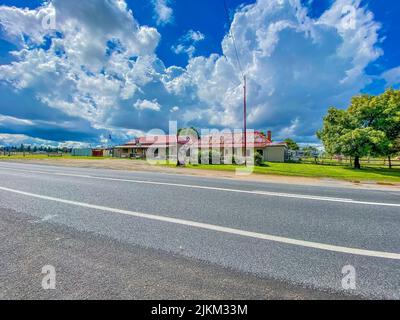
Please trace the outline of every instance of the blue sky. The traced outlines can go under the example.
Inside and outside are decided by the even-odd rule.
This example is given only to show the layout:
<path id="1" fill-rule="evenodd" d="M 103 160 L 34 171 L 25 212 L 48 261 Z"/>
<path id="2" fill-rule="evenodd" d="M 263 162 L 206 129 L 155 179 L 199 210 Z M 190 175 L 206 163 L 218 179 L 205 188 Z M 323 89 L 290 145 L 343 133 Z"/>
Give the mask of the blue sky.
<path id="1" fill-rule="evenodd" d="M 400 3 L 390 0 L 261 0 L 255 1 L 227 0 L 230 18 L 228 22 L 223 0 L 188 1 L 184 0 L 56 0 L 48 2 L 36 0 L 0 0 L 0 144 L 37 143 L 78 145 L 82 143 L 102 144 L 111 133 L 117 144 L 155 128 L 168 129 L 168 120 L 177 120 L 181 126 L 192 125 L 201 128 L 241 128 L 241 78 L 229 32 L 236 37 L 241 62 L 249 79 L 249 122 L 252 129 L 273 130 L 275 139 L 293 138 L 304 143 L 318 143 L 315 132 L 321 125 L 322 118 L 329 106 L 346 107 L 352 95 L 363 93 L 379 94 L 388 86 L 400 87 L 400 36 L 397 29 Z M 56 12 L 54 27 L 45 29 L 43 19 Z"/>

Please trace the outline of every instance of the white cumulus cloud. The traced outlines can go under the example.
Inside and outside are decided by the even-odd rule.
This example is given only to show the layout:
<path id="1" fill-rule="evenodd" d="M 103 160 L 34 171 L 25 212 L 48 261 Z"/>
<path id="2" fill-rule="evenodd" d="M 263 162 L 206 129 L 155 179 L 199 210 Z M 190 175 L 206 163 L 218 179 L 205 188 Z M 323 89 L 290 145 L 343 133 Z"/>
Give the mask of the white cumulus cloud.
<path id="1" fill-rule="evenodd" d="M 400 84 L 400 67 L 397 67 L 386 71 L 382 74 L 382 78 L 385 79 L 385 80 L 389 86 L 398 85 Z"/>
<path id="2" fill-rule="evenodd" d="M 249 126 L 258 129 L 273 129 L 276 138 L 284 138 L 288 135 L 296 136 L 300 141 L 315 142 L 315 132 L 321 125 L 321 119 L 330 105 L 345 107 L 351 96 L 360 92 L 372 80 L 364 69 L 383 54 L 379 47 L 379 25 L 370 11 L 360 5 L 360 0 L 336 0 L 329 9 L 317 18 L 310 18 L 306 9 L 299 0 L 259 0 L 253 4 L 240 7 L 235 14 L 229 33 L 222 41 L 223 55 L 194 56 L 196 43 L 206 38 L 201 32 L 190 30 L 176 47 L 177 52 L 186 52 L 190 58 L 186 67 L 166 67 L 156 54 L 161 35 L 155 28 L 139 25 L 124 0 L 54 0 L 32 10 L 5 6 L 0 6 L 0 24 L 7 40 L 15 43 L 19 49 L 13 52 L 14 62 L 0 66 L 0 82 L 22 95 L 33 91 L 37 106 L 31 100 L 31 107 L 46 106 L 66 116 L 70 125 L 77 119 L 88 125 L 93 134 L 111 132 L 113 136 L 124 139 L 136 133 L 155 128 L 167 128 L 169 119 L 177 117 L 181 125 L 192 125 L 202 127 L 242 127 L 243 82 L 232 39 L 236 39 L 238 53 L 243 71 L 248 79 L 248 100 Z M 172 21 L 173 12 L 168 1 L 154 1 L 159 24 Z M 41 18 L 54 11 L 56 15 L 55 30 L 43 29 Z M 19 115 L 0 101 L 0 114 L 11 116 L 14 122 L 18 122 Z M 383 75 L 389 81 L 396 81 L 398 72 L 394 69 Z M 20 116 L 22 120 L 35 120 Z"/>
<path id="3" fill-rule="evenodd" d="M 205 35 L 199 31 L 189 30 L 186 34 L 179 39 L 179 43 L 171 48 L 174 53 L 177 54 L 182 54 L 184 53 L 188 55 L 188 57 L 193 58 L 194 54 L 196 51 L 196 43 L 197 43 L 204 40 L 205 39 Z"/>
<path id="4" fill-rule="evenodd" d="M 260 127 L 273 129 L 275 133 L 291 134 L 302 140 L 315 140 L 315 132 L 321 125 L 321 119 L 329 106 L 346 107 L 352 95 L 359 93 L 372 79 L 364 72 L 367 66 L 384 53 L 378 48 L 379 39 L 378 32 L 380 25 L 374 21 L 372 13 L 360 6 L 360 0 L 338 0 L 319 18 L 314 19 L 309 17 L 306 9 L 298 0 L 259 0 L 254 4 L 243 7 L 236 12 L 229 33 L 222 42 L 224 56 L 196 57 L 191 60 L 179 82 L 186 86 L 192 86 L 205 107 L 186 115 L 190 120 L 214 125 L 233 126 L 240 126 L 242 119 L 243 82 L 232 39 L 236 39 L 238 55 L 244 72 L 248 79 L 248 101 L 250 125 L 256 128 Z M 351 14 L 351 20 L 349 25 L 349 16 L 341 12 L 344 5 Z"/>
<path id="5" fill-rule="evenodd" d="M 173 10 L 169 5 L 170 0 L 153 0 L 154 8 L 155 12 L 155 16 L 157 23 L 157 24 L 162 25 L 170 23 L 173 21 Z"/>
<path id="6" fill-rule="evenodd" d="M 161 106 L 160 105 L 155 98 L 153 101 L 143 100 L 138 100 L 134 105 L 135 108 L 139 110 L 148 110 L 159 111 L 161 110 Z"/>

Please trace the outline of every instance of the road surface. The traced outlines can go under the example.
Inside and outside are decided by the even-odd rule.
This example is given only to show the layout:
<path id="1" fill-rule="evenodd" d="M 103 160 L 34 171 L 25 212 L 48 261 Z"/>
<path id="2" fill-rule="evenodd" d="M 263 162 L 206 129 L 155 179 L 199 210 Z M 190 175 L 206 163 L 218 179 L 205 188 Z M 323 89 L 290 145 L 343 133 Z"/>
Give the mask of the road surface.
<path id="1" fill-rule="evenodd" d="M 65 298 L 119 299 L 338 299 L 350 297 L 381 299 L 400 299 L 400 192 L 389 190 L 359 190 L 354 188 L 320 187 L 238 181 L 146 172 L 133 172 L 96 169 L 59 167 L 6 162 L 0 162 L 0 299 Z M 57 290 L 43 291 L 41 268 L 46 265 L 54 266 L 57 276 Z M 355 272 L 355 290 L 344 290 L 342 285 L 343 269 L 349 265 Z"/>

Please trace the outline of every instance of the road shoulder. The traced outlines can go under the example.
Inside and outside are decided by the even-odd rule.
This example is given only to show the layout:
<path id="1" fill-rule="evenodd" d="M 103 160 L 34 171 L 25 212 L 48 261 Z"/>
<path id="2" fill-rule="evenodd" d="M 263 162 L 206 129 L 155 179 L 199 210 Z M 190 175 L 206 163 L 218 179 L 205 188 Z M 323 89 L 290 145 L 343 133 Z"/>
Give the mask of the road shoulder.
<path id="1" fill-rule="evenodd" d="M 92 233 L 81 232 L 71 228 L 48 223 L 20 213 L 0 208 L 0 250 L 1 260 L 0 281 L 2 285 L 0 299 L 165 299 L 288 299 L 292 300 L 311 299 L 347 299 L 347 297 L 337 293 L 327 293 L 304 288 L 296 287 L 279 282 L 241 273 L 203 262 L 174 255 L 161 251 L 134 246 Z M 53 265 L 56 270 L 56 290 L 43 290 L 41 284 L 44 276 L 41 272 L 44 265 Z"/>

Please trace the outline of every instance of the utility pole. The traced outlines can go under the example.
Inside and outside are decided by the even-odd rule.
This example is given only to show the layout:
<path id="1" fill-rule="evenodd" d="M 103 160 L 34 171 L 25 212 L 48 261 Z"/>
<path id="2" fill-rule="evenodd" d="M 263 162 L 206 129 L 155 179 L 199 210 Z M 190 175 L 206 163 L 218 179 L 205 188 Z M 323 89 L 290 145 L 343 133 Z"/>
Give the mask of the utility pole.
<path id="1" fill-rule="evenodd" d="M 245 74 L 244 77 L 244 146 L 245 162 L 246 167 L 247 165 L 247 79 Z"/>
<path id="2" fill-rule="evenodd" d="M 179 138 L 179 130 L 177 130 L 176 137 L 176 152 L 177 160 L 176 158 L 177 162 L 177 167 L 179 167 L 181 165 L 179 159 L 179 148 L 178 144 Z"/>
<path id="3" fill-rule="evenodd" d="M 233 44 L 238 67 L 240 71 L 243 76 L 244 84 L 244 144 L 245 164 L 247 167 L 247 80 L 246 76 L 243 71 L 242 65 L 240 61 L 239 52 L 236 43 L 235 37 L 232 31 L 230 30 L 229 34 L 232 39 Z M 224 0 L 224 5 L 228 24 L 230 24 L 230 19 L 228 7 L 227 2 L 227 0 Z"/>

